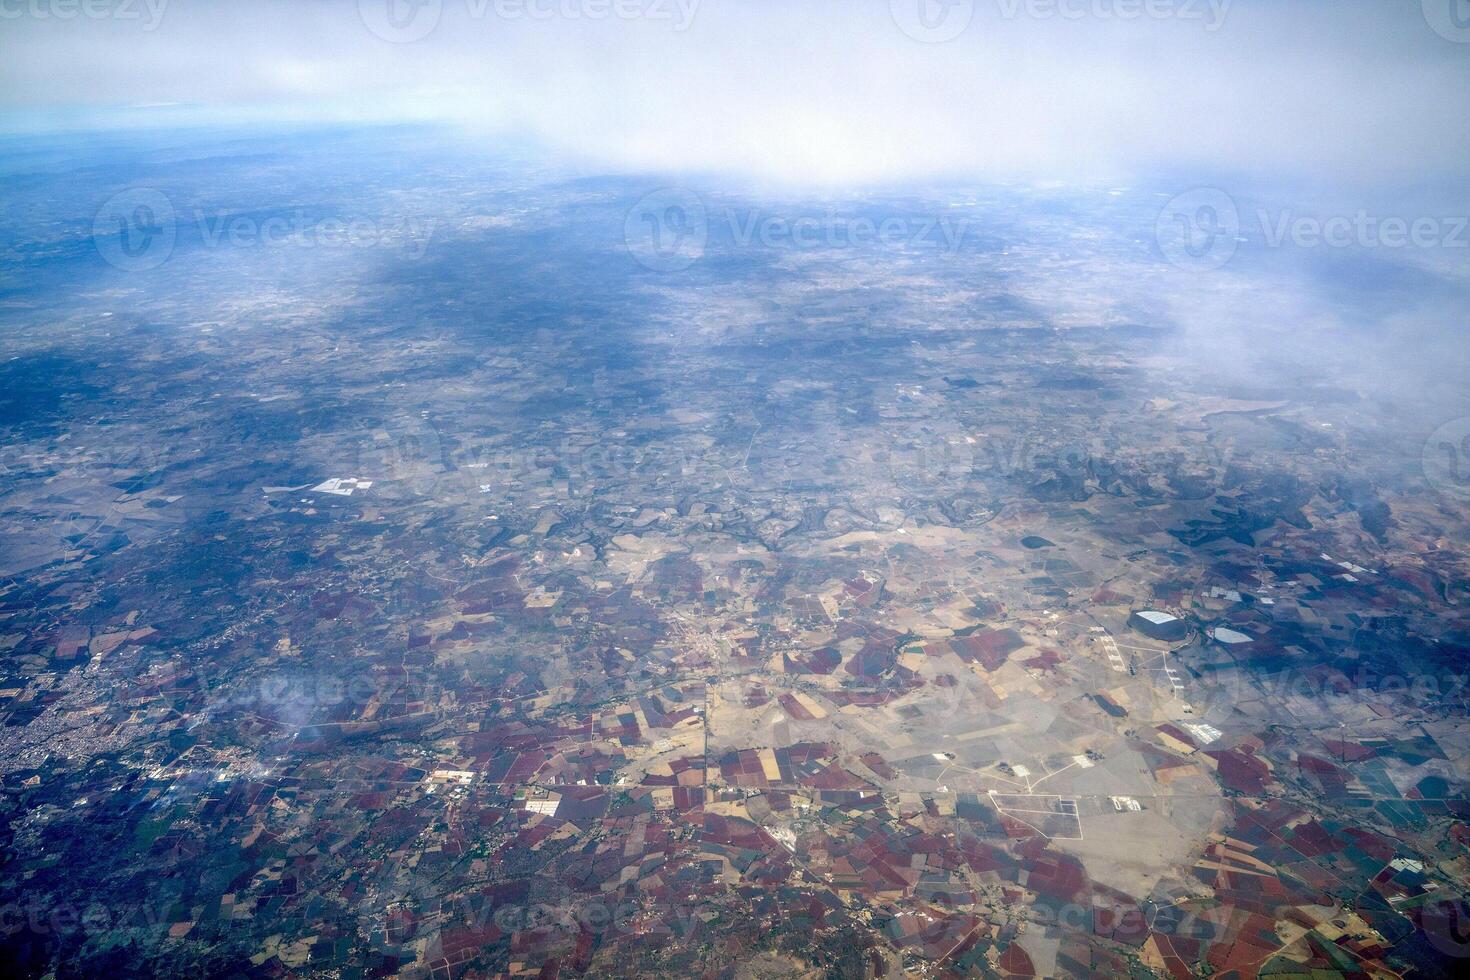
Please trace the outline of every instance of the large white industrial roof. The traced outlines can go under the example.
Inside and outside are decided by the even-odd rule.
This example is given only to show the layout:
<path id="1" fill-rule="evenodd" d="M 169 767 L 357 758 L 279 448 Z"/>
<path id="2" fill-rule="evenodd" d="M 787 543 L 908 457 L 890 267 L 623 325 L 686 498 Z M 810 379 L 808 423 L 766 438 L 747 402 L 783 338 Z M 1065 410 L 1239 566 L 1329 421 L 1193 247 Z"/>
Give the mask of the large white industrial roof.
<path id="1" fill-rule="evenodd" d="M 1163 625 L 1174 621 L 1178 618 L 1166 612 L 1150 610 L 1139 611 L 1138 615 L 1142 618 L 1157 625 Z"/>

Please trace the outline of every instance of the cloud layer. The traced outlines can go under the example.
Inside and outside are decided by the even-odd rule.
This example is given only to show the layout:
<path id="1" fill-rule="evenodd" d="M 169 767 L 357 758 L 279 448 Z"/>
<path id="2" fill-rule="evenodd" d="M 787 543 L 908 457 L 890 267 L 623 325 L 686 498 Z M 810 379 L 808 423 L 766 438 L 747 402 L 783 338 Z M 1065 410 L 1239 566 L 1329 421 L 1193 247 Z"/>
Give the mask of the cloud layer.
<path id="1" fill-rule="evenodd" d="M 1291 175 L 1322 181 L 1406 182 L 1422 174 L 1454 178 L 1470 168 L 1470 27 L 1437 15 L 1433 0 L 1010 0 L 810 0 L 804 3 L 719 0 L 388 0 L 235 4 L 148 0 L 0 0 L 0 100 L 17 122 L 272 118 L 448 119 L 492 138 L 515 132 L 616 170 L 739 172 L 756 178 L 816 182 L 898 180 L 932 176 L 1109 175 L 1176 169 Z"/>

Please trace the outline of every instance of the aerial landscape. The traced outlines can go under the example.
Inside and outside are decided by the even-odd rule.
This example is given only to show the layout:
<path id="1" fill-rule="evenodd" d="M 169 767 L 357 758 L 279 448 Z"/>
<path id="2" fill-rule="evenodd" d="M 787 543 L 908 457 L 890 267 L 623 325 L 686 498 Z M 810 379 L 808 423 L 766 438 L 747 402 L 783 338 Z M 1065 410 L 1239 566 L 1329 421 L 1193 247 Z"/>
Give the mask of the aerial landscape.
<path id="1" fill-rule="evenodd" d="M 325 978 L 1456 977 L 1470 970 L 1470 187 L 1470 16 L 1455 5 L 1344 5 L 1364 22 L 1318 33 L 1311 58 L 1373 44 L 1382 72 L 1358 93 L 1431 88 L 1441 96 L 1394 115 L 1359 102 L 1261 176 L 1245 154 L 1208 168 L 1179 156 L 1044 176 L 1030 128 L 1004 165 L 918 168 L 908 153 L 971 155 L 974 145 L 900 149 L 845 133 L 842 179 L 790 180 L 806 149 L 714 137 L 738 174 L 708 165 L 700 121 L 662 141 L 664 114 L 683 97 L 649 84 L 649 116 L 628 109 L 624 155 L 603 159 L 598 109 L 548 110 L 581 85 L 623 99 L 643 68 L 588 40 L 626 27 L 590 0 L 524 22 L 456 21 L 453 5 L 341 4 L 342 37 L 279 4 L 259 23 L 210 7 L 93 4 L 74 22 L 39 0 L 0 26 L 8 123 L 0 143 L 0 976 Z M 541 96 L 530 40 L 515 127 L 370 113 L 208 112 L 294 86 L 319 94 L 361 60 L 463 82 L 459 52 L 499 29 L 566 29 L 607 72 Z M 838 97 L 785 58 L 786 11 L 717 10 L 695 4 L 636 4 L 646 36 L 689 38 L 723 75 L 720 36 L 772 17 L 771 65 Z M 964 49 L 944 6 L 893 2 L 862 21 L 905 59 Z M 267 86 L 239 67 L 181 84 L 203 30 L 238 33 L 242 64 L 276 50 Z M 1271 5 L 1231 4 L 1173 4 L 1168 25 L 1211 44 Z M 730 119 L 795 109 L 756 83 L 700 96 Z M 850 107 L 901 141 L 907 116 L 970 112 L 954 99 Z M 133 32 L 143 67 L 99 53 L 84 82 L 54 67 Z M 1351 153 L 1381 129 L 1394 133 L 1378 177 Z M 1135 26 L 1093 2 L 1088 45 Z M 1077 27 L 1028 6 L 995 30 Z M 1275 100 L 1263 75 L 1239 99 Z M 907 96 L 908 60 L 884 69 Z M 1260 108 L 1262 132 L 1295 121 Z M 314 69 L 290 45 L 321 45 Z M 277 43 L 270 16 L 300 31 Z"/>

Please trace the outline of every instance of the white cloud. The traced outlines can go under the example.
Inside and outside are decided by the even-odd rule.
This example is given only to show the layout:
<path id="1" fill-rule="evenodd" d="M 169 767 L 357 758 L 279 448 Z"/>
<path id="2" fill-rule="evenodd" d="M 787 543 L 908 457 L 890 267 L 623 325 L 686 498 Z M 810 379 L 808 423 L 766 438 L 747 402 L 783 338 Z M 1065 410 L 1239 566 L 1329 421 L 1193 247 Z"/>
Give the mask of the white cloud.
<path id="1" fill-rule="evenodd" d="M 940 0 L 879 2 L 687 0 L 418 0 L 437 19 L 425 37 L 407 44 L 384 41 L 382 11 L 391 2 L 412 29 L 412 1 L 218 4 L 171 0 L 153 31 L 142 20 L 18 17 L 1 24 L 0 99 L 14 109 L 184 102 L 211 119 L 256 115 L 452 119 L 490 136 L 511 129 L 612 168 L 732 171 L 763 178 L 826 182 L 902 179 L 929 175 L 1100 174 L 1179 168 L 1295 174 L 1324 179 L 1403 180 L 1419 173 L 1464 174 L 1470 155 L 1470 48 L 1435 33 L 1414 0 L 1306 0 L 1291 5 L 1254 0 L 977 0 L 962 33 L 947 43 L 920 43 L 899 29 L 910 1 L 941 13 Z M 1133 9 L 1169 15 L 1119 19 Z"/>

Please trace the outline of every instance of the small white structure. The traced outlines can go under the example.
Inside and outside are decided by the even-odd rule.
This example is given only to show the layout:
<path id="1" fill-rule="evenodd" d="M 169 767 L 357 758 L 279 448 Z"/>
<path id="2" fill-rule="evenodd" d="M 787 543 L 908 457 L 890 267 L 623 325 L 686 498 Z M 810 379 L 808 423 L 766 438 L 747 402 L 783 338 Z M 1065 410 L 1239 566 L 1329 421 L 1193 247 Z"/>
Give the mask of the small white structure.
<path id="1" fill-rule="evenodd" d="M 431 775 L 431 780 L 438 782 L 449 782 L 461 785 L 467 785 L 472 783 L 475 775 L 473 771 L 442 769 L 434 771 Z"/>
<path id="2" fill-rule="evenodd" d="M 1186 723 L 1185 727 L 1200 745 L 1207 745 L 1219 740 L 1223 734 L 1219 729 L 1207 724 L 1197 723 Z"/>
<path id="3" fill-rule="evenodd" d="M 312 492 L 324 493 L 343 496 L 350 496 L 357 490 L 366 490 L 371 487 L 373 481 L 354 478 L 330 478 L 311 488 Z"/>

